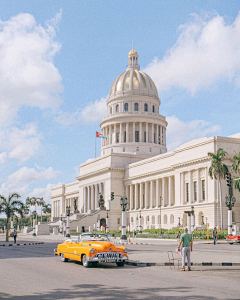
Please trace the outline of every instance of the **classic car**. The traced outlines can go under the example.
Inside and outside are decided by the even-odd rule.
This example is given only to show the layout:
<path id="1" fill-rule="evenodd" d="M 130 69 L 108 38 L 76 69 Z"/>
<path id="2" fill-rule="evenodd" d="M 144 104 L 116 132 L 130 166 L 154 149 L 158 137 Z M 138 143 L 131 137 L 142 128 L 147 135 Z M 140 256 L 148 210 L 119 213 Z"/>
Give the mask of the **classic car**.
<path id="1" fill-rule="evenodd" d="M 66 239 L 63 243 L 58 245 L 54 251 L 55 255 L 60 255 L 62 262 L 67 262 L 69 259 L 81 262 L 84 267 L 91 267 L 95 263 L 115 263 L 119 266 L 124 266 L 126 260 L 128 259 L 127 254 L 127 249 L 123 246 L 117 247 L 111 242 L 109 237 L 105 234 L 91 233 L 84 233 L 76 239 Z"/>
<path id="2" fill-rule="evenodd" d="M 237 233 L 239 234 L 233 235 L 228 235 L 226 239 L 226 241 L 230 244 L 236 243 L 240 243 L 240 232 Z"/>

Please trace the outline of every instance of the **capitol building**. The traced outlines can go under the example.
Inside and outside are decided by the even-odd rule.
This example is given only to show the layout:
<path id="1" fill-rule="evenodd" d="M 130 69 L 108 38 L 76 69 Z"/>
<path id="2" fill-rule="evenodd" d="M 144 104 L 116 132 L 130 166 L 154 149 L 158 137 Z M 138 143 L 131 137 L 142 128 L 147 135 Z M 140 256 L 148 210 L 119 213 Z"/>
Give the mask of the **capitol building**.
<path id="1" fill-rule="evenodd" d="M 194 208 L 194 227 L 204 227 L 208 222 L 211 229 L 215 226 L 220 227 L 220 210 L 219 193 L 217 180 L 209 178 L 209 169 L 211 162 L 208 152 L 216 153 L 217 149 L 222 148 L 229 154 L 224 163 L 230 168 L 232 163 L 230 158 L 236 153 L 240 153 L 240 133 L 227 137 L 218 136 L 206 137 L 190 141 L 169 152 L 167 150 L 166 130 L 168 125 L 165 116 L 161 115 L 160 101 L 157 89 L 152 79 L 145 73 L 141 71 L 138 62 L 139 56 L 136 50 L 132 49 L 128 55 L 128 65 L 125 71 L 116 78 L 112 84 L 107 102 L 107 115 L 102 120 L 100 124 L 102 136 L 107 137 L 101 139 L 101 156 L 81 164 L 79 175 L 74 182 L 55 186 L 52 190 L 52 223 L 58 224 L 60 218 L 66 216 L 66 207 L 70 205 L 70 229 L 79 231 L 93 229 L 97 226 L 97 220 L 101 220 L 101 225 L 105 223 L 107 212 L 109 217 L 109 230 L 117 230 L 121 228 L 122 220 L 122 210 L 120 204 L 120 197 L 127 197 L 128 201 L 127 218 L 127 224 L 133 229 L 138 230 L 140 213 L 142 229 L 172 228 L 187 226 L 187 212 Z M 240 221 L 240 193 L 234 190 L 234 195 L 237 201 L 233 209 L 233 221 Z M 223 228 L 227 229 L 227 206 L 223 202 Z M 228 192 L 225 180 L 222 180 L 222 191 L 223 201 Z M 103 198 L 106 210 L 100 210 L 99 205 L 100 194 Z M 115 199 L 111 201 L 112 191 Z"/>

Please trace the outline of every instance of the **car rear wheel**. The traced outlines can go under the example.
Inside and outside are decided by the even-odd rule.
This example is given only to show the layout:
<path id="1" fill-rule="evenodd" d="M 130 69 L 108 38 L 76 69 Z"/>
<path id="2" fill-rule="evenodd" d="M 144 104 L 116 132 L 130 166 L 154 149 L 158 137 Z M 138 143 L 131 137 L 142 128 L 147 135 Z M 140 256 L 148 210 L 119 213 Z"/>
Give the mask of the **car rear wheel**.
<path id="1" fill-rule="evenodd" d="M 83 265 L 86 269 L 87 268 L 92 266 L 92 262 L 91 264 L 87 259 L 87 256 L 85 255 L 83 255 L 82 260 Z"/>
<path id="2" fill-rule="evenodd" d="M 122 262 L 118 262 L 116 263 L 118 267 L 123 267 L 125 263 L 124 261 Z"/>
<path id="3" fill-rule="evenodd" d="M 67 262 L 68 261 L 67 257 L 66 259 L 63 253 L 61 255 L 61 261 L 63 262 Z"/>

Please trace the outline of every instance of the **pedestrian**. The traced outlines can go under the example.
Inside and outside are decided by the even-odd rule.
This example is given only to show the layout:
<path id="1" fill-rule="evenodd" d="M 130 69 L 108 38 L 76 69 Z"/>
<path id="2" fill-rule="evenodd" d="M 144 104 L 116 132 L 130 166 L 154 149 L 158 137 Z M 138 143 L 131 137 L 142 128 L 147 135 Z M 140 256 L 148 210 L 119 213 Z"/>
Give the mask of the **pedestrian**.
<path id="1" fill-rule="evenodd" d="M 193 246 L 193 242 L 192 235 L 188 233 L 188 228 L 186 228 L 185 227 L 184 232 L 181 236 L 178 247 L 178 251 L 180 251 L 180 247 L 182 246 L 181 250 L 182 258 L 182 267 L 181 271 L 185 271 L 185 258 L 187 255 L 187 259 L 188 271 L 191 271 L 191 264 L 190 255 L 190 251 L 192 251 Z"/>
<path id="2" fill-rule="evenodd" d="M 212 232 L 213 242 L 214 246 L 216 244 L 218 239 L 218 235 L 216 227 L 215 226 Z"/>
<path id="3" fill-rule="evenodd" d="M 134 230 L 134 238 L 136 238 L 136 230 Z"/>
<path id="4" fill-rule="evenodd" d="M 176 236 L 176 237 L 180 242 L 181 234 L 181 233 L 180 230 Z"/>
<path id="5" fill-rule="evenodd" d="M 16 243 L 17 233 L 16 229 L 14 229 L 13 233 L 14 243 Z"/>

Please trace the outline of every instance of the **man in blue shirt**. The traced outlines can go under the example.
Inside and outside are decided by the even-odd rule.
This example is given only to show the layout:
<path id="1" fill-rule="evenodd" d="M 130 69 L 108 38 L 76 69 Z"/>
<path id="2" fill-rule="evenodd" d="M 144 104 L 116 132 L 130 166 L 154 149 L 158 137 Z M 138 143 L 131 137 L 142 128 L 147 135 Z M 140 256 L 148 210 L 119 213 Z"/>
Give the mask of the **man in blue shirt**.
<path id="1" fill-rule="evenodd" d="M 179 251 L 182 244 L 182 252 L 181 250 L 182 258 L 182 267 L 181 271 L 185 271 L 185 257 L 187 256 L 188 271 L 191 271 L 190 251 L 192 251 L 193 246 L 193 242 L 192 235 L 188 233 L 188 228 L 186 228 L 185 227 L 184 232 L 181 236 L 180 241 L 178 247 L 178 249 Z"/>

